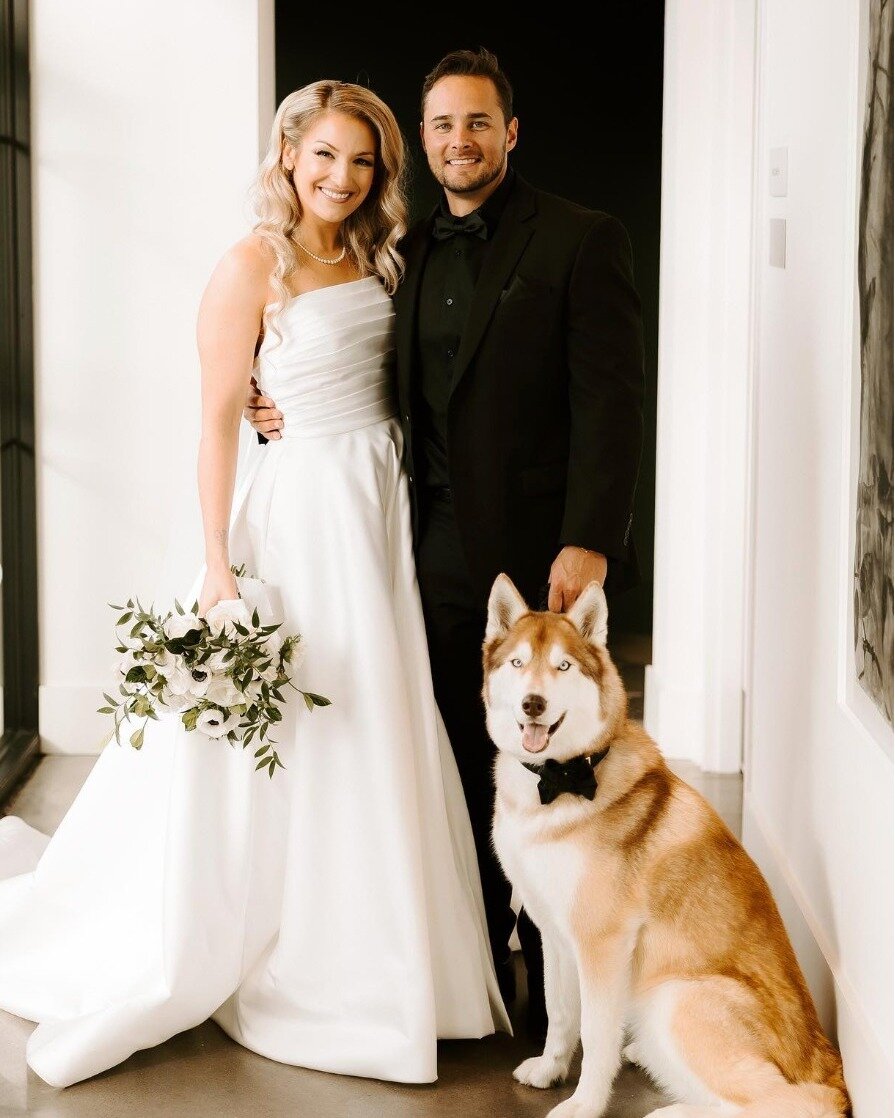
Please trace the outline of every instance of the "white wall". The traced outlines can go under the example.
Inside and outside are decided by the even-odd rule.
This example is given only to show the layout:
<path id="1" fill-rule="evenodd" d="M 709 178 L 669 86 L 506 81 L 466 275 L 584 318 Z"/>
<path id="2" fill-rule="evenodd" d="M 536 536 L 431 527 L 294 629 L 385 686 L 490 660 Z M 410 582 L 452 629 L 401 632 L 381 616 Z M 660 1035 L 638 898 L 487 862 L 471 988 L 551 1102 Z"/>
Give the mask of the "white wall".
<path id="1" fill-rule="evenodd" d="M 850 416 L 853 390 L 856 176 L 864 93 L 859 67 L 859 3 L 836 0 L 762 0 L 760 20 L 756 233 L 756 296 L 752 489 L 751 635 L 747 679 L 745 842 L 775 888 L 827 1028 L 837 1031 L 857 1118 L 881 1118 L 892 1113 L 893 975 L 893 764 L 869 725 L 865 730 L 845 706 L 843 681 L 852 661 L 846 604 L 851 593 Z M 768 196 L 768 150 L 788 146 L 789 190 L 785 199 Z M 784 218 L 787 224 L 786 269 L 767 265 L 769 219 Z"/>
<path id="2" fill-rule="evenodd" d="M 741 771 L 745 558 L 745 522 L 752 231 L 753 106 L 756 17 L 751 3 L 710 0 L 667 0 L 665 29 L 655 559 L 652 664 L 646 669 L 645 725 L 670 757 L 689 760 L 712 772 Z"/>
<path id="3" fill-rule="evenodd" d="M 658 418 L 654 652 L 646 683 L 645 722 L 667 754 L 722 771 L 738 768 L 741 731 L 745 755 L 744 841 L 771 884 L 828 1032 L 840 1042 L 857 1118 L 882 1118 L 893 1113 L 893 782 L 891 728 L 854 710 L 850 696 L 853 459 L 857 173 L 864 94 L 861 26 L 866 0 L 667 0 Z M 769 150 L 788 147 L 790 193 L 784 198 L 769 197 Z M 787 268 L 768 265 L 768 222 L 773 217 L 787 220 Z"/>
<path id="4" fill-rule="evenodd" d="M 100 748 L 109 720 L 94 713 L 112 679 L 113 615 L 106 604 L 136 593 L 152 598 L 168 547 L 170 525 L 194 487 L 199 401 L 194 329 L 198 301 L 212 268 L 227 246 L 248 231 L 251 216 L 245 195 L 259 161 L 259 122 L 266 132 L 272 111 L 272 0 L 161 0 L 150 7 L 111 0 L 31 0 L 34 167 L 35 291 L 40 613 L 40 725 L 45 751 L 87 752 Z"/>

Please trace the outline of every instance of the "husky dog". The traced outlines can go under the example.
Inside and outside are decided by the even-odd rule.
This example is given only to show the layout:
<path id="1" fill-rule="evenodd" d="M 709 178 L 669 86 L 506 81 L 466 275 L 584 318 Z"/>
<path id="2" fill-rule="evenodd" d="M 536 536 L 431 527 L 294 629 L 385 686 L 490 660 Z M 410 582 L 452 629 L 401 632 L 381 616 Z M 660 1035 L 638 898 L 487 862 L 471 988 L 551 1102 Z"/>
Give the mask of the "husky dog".
<path id="1" fill-rule="evenodd" d="M 656 745 L 638 724 L 628 720 L 624 687 L 607 651 L 607 604 L 599 583 L 590 583 L 568 614 L 530 611 L 508 576 L 499 575 L 491 591 L 484 651 L 484 699 L 489 733 L 498 748 L 493 839 L 497 855 L 520 900 L 543 934 L 548 1030 L 543 1054 L 523 1061 L 513 1074 L 520 1083 L 543 1088 L 565 1081 L 580 1038 L 583 1048 L 582 1072 L 574 1094 L 550 1111 L 551 1118 L 600 1118 L 607 1106 L 627 1030 L 626 1058 L 642 1066 L 677 1102 L 648 1116 L 668 1118 L 832 1118 L 851 1114 L 839 1056 L 822 1032 L 811 997 L 766 882 L 751 859 L 709 804 L 668 769 Z"/>

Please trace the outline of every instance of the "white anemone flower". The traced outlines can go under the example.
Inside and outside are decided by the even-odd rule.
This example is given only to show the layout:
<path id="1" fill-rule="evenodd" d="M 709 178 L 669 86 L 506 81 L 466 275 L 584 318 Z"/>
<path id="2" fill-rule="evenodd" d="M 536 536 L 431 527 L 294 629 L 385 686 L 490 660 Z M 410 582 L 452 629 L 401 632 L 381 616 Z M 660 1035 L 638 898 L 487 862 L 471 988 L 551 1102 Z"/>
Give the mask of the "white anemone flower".
<path id="1" fill-rule="evenodd" d="M 200 698 L 205 697 L 209 686 L 213 678 L 213 674 L 203 665 L 195 668 L 189 675 L 188 693 L 193 696 Z"/>
<path id="2" fill-rule="evenodd" d="M 240 715 L 235 713 L 228 716 L 222 711 L 210 707 L 198 716 L 196 724 L 196 730 L 211 738 L 216 739 L 222 738 L 239 724 Z"/>

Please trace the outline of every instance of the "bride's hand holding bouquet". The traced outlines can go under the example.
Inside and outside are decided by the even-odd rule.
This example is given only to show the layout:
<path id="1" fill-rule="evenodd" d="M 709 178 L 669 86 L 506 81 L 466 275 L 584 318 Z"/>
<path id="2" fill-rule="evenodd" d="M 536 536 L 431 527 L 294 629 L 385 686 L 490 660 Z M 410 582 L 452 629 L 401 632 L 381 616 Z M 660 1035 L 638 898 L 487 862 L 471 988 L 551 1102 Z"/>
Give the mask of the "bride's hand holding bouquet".
<path id="1" fill-rule="evenodd" d="M 206 572 L 198 601 L 198 613 L 200 617 L 205 617 L 209 609 L 215 606 L 221 601 L 230 601 L 240 598 L 235 575 L 231 566 L 227 564 L 216 568 L 209 567 Z"/>
<path id="2" fill-rule="evenodd" d="M 286 686 L 301 694 L 308 709 L 331 704 L 325 697 L 297 688 L 291 681 L 305 651 L 299 634 L 280 637 L 281 622 L 262 624 L 258 603 L 251 607 L 240 594 L 239 581 L 259 604 L 264 599 L 263 581 L 247 577 L 244 568 L 231 567 L 225 572 L 207 572 L 200 598 L 188 612 L 175 600 L 175 610 L 162 615 L 130 598 L 125 606 L 113 606 L 118 612 L 119 698 L 104 694 L 107 704 L 99 712 L 113 715 L 115 739 L 121 744 L 120 731 L 124 722 L 142 718 L 143 724 L 129 733 L 130 744 L 136 749 L 142 748 L 146 722 L 158 719 L 162 711 L 178 714 L 186 730 L 247 747 L 257 736 L 256 769 L 267 768 L 270 776 L 282 764 L 269 733 L 281 720 Z M 202 602 L 212 603 L 204 610 Z"/>

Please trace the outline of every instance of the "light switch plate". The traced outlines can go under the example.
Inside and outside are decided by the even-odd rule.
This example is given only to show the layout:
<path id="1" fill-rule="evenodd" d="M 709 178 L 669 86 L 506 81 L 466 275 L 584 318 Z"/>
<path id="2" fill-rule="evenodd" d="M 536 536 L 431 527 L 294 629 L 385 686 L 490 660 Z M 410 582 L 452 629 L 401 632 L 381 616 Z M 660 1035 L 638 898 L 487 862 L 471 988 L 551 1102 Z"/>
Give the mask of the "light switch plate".
<path id="1" fill-rule="evenodd" d="M 770 149 L 769 182 L 770 195 L 776 197 L 786 197 L 788 193 L 788 148 L 784 147 Z"/>
<path id="2" fill-rule="evenodd" d="M 769 264 L 774 267 L 785 268 L 786 264 L 786 219 L 772 218 L 769 224 Z"/>

